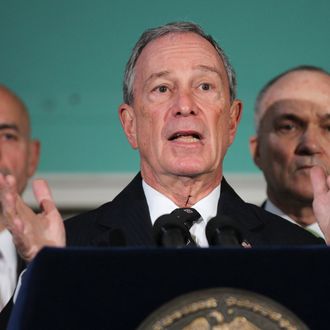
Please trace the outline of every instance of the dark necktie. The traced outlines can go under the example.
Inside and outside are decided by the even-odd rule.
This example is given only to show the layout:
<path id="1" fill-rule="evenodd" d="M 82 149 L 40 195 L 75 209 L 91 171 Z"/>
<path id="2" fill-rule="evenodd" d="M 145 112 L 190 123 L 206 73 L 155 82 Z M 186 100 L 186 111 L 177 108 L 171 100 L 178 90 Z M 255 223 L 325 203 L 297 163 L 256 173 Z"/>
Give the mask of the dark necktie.
<path id="1" fill-rule="evenodd" d="M 201 215 L 195 209 L 191 208 L 179 208 L 174 210 L 171 214 L 175 216 L 178 220 L 179 222 L 183 223 L 188 230 L 189 234 L 189 239 L 186 245 L 195 246 L 196 246 L 196 244 L 191 235 L 189 231 L 192 226 L 196 222 L 200 219 L 201 219 Z"/>

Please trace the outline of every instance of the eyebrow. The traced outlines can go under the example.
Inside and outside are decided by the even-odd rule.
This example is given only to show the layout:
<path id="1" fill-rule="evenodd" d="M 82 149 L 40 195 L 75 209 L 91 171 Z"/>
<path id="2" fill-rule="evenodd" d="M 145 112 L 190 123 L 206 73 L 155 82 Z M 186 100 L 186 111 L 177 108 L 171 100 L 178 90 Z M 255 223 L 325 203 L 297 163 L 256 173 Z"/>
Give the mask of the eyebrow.
<path id="1" fill-rule="evenodd" d="M 196 66 L 196 68 L 206 72 L 211 72 L 215 73 L 221 77 L 221 75 L 220 71 L 215 68 L 211 66 L 203 65 L 200 65 Z"/>
<path id="2" fill-rule="evenodd" d="M 166 71 L 162 71 L 154 73 L 153 73 L 146 79 L 146 83 L 147 83 L 152 80 L 156 78 L 165 77 L 163 76 L 167 76 L 171 73 L 170 72 L 165 70 Z"/>
<path id="3" fill-rule="evenodd" d="M 301 120 L 303 119 L 295 114 L 291 113 L 284 113 L 286 114 L 281 114 L 277 116 L 278 117 L 274 119 L 276 120 L 276 119 L 280 120 L 284 119 L 285 120 L 290 120 L 303 121 Z"/>
<path id="4" fill-rule="evenodd" d="M 266 112 L 265 113 L 269 111 L 274 111 L 278 109 L 285 109 L 292 108 L 294 109 L 299 108 L 299 104 L 297 104 L 297 101 L 291 100 L 280 100 L 273 103 L 269 106 L 266 108 Z"/>
<path id="5" fill-rule="evenodd" d="M 196 69 L 200 70 L 204 72 L 211 72 L 216 73 L 221 79 L 221 75 L 219 71 L 215 68 L 210 66 L 204 65 L 199 65 L 193 68 Z M 171 74 L 171 72 L 164 70 L 165 71 L 155 72 L 157 73 L 152 73 L 146 80 L 147 83 L 153 79 L 163 77 L 165 77 Z"/>
<path id="6" fill-rule="evenodd" d="M 16 131 L 19 132 L 19 129 L 17 125 L 16 124 L 0 123 L 0 130 L 11 129 Z"/>
<path id="7" fill-rule="evenodd" d="M 285 114 L 281 114 L 277 117 L 280 119 L 298 120 L 304 120 L 304 117 L 302 117 L 294 113 L 283 113 Z M 321 120 L 330 120 L 330 113 L 328 114 L 318 115 L 318 118 Z"/>
<path id="8" fill-rule="evenodd" d="M 299 117 L 298 115 L 291 113 L 285 113 L 287 114 L 282 114 L 280 115 L 276 118 L 275 119 L 273 123 L 275 124 L 280 122 L 284 120 L 288 120 L 299 124 L 300 125 L 304 125 L 309 122 L 303 117 Z M 323 115 L 319 115 L 318 117 L 319 123 L 322 127 L 322 123 L 326 122 L 327 123 L 330 119 L 330 114 L 327 114 Z"/>
<path id="9" fill-rule="evenodd" d="M 296 104 L 290 102 L 282 101 L 278 101 L 280 102 L 276 102 L 269 107 L 267 108 L 267 112 L 270 110 L 274 111 L 275 110 L 285 107 L 299 108 L 300 107 Z M 299 112 L 289 112 L 289 111 L 285 113 L 279 114 L 278 118 L 284 119 L 299 120 L 304 120 L 304 116 L 303 115 L 301 116 Z M 323 114 L 317 114 L 317 116 L 321 121 L 326 120 L 330 120 L 330 113 L 325 113 Z M 264 116 L 267 114 L 266 112 Z"/>

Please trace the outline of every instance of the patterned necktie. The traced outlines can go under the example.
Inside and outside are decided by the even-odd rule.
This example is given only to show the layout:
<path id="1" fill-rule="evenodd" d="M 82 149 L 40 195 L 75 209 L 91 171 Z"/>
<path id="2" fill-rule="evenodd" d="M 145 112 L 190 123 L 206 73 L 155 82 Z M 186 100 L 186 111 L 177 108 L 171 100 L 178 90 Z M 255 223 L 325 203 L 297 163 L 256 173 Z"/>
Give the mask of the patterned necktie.
<path id="1" fill-rule="evenodd" d="M 200 219 L 201 219 L 201 215 L 195 209 L 191 208 L 177 208 L 170 214 L 172 214 L 182 223 L 183 223 L 188 230 L 189 234 L 189 238 L 187 243 L 186 245 L 192 246 L 196 246 L 196 244 L 189 231 L 192 226 L 196 222 Z"/>

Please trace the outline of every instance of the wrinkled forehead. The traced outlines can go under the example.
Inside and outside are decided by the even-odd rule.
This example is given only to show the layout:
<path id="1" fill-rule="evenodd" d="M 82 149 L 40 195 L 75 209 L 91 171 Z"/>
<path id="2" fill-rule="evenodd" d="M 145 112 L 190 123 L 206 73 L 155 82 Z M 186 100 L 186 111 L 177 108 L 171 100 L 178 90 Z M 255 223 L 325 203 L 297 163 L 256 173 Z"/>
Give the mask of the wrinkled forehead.
<path id="1" fill-rule="evenodd" d="M 260 103 L 260 111 L 259 118 L 263 117 L 265 112 L 274 109 L 272 110 L 279 108 L 272 105 L 276 104 L 281 104 L 285 101 L 293 106 L 294 102 L 309 105 L 313 104 L 317 107 L 330 111 L 330 76 L 320 72 L 302 71 L 292 72 L 279 79 L 265 93 Z"/>
<path id="2" fill-rule="evenodd" d="M 143 78 L 153 73 L 148 71 L 160 70 L 159 71 L 172 69 L 174 65 L 182 64 L 182 67 L 187 67 L 191 65 L 211 66 L 221 75 L 222 79 L 227 80 L 227 76 L 223 61 L 220 55 L 214 47 L 209 41 L 193 32 L 177 32 L 167 34 L 152 41 L 143 49 L 137 61 L 135 68 L 136 77 Z"/>
<path id="3" fill-rule="evenodd" d="M 260 121 L 260 127 L 268 126 L 271 125 L 279 120 L 289 120 L 307 124 L 312 123 L 319 125 L 321 125 L 329 122 L 330 118 L 330 105 L 327 107 L 323 107 L 316 103 L 307 100 L 295 99 L 284 99 L 272 103 L 262 117 Z"/>

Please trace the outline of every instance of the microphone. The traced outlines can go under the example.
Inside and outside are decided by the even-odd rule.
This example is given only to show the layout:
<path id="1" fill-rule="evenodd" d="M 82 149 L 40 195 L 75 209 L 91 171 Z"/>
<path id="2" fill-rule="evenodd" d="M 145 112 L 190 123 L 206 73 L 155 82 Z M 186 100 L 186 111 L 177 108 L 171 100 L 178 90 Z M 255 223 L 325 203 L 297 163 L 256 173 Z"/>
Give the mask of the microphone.
<path id="1" fill-rule="evenodd" d="M 159 217 L 154 224 L 153 229 L 154 237 L 157 245 L 165 247 L 182 247 L 186 246 L 186 245 L 189 240 L 190 236 L 188 228 L 184 224 L 183 222 L 178 221 L 178 219 L 175 215 L 171 214 L 167 214 Z"/>
<path id="2" fill-rule="evenodd" d="M 205 232 L 208 242 L 210 246 L 241 246 L 243 239 L 239 228 L 231 218 L 225 215 L 218 215 L 210 220 L 207 224 Z"/>

